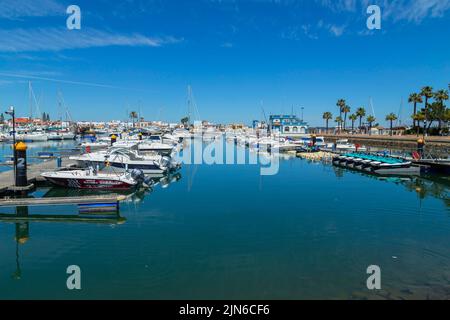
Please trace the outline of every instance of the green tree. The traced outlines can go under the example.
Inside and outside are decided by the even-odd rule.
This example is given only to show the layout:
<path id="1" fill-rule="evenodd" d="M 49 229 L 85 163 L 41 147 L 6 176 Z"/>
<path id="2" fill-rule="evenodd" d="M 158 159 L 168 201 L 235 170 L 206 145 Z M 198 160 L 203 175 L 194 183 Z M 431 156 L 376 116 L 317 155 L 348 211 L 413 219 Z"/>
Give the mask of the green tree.
<path id="1" fill-rule="evenodd" d="M 324 112 L 322 118 L 325 120 L 326 124 L 326 131 L 328 134 L 329 124 L 329 119 L 330 121 L 333 117 L 332 113 L 330 112 Z"/>
<path id="2" fill-rule="evenodd" d="M 367 117 L 367 121 L 369 125 L 369 135 L 371 135 L 371 131 L 373 123 L 377 120 L 376 119 L 374 116 L 371 115 Z"/>
<path id="3" fill-rule="evenodd" d="M 351 114 L 349 117 L 350 121 L 351 119 L 352 124 L 351 129 L 352 127 L 351 131 L 352 129 L 352 135 L 354 131 L 354 125 L 356 121 L 358 118 L 359 117 L 355 114 Z"/>
<path id="4" fill-rule="evenodd" d="M 448 108 L 447 108 L 444 113 L 443 118 L 443 120 L 447 129 L 448 129 L 448 127 L 450 120 L 450 109 Z"/>
<path id="5" fill-rule="evenodd" d="M 424 112 L 425 116 L 424 127 L 424 135 L 427 135 L 427 122 L 429 117 L 428 114 L 428 103 L 429 99 L 433 97 L 433 88 L 429 86 L 426 86 L 422 88 L 420 95 L 424 97 L 425 99 Z"/>
<path id="6" fill-rule="evenodd" d="M 346 106 L 346 102 L 345 99 L 339 99 L 336 104 L 339 109 L 339 115 L 340 119 L 342 119 L 342 115 L 344 107 Z M 341 127 L 342 121 L 339 125 L 339 134 L 341 130 Z"/>
<path id="7" fill-rule="evenodd" d="M 392 137 L 393 133 L 393 121 L 396 121 L 398 119 L 396 115 L 393 113 L 391 113 L 386 116 L 386 121 L 389 121 L 390 123 L 390 134 Z"/>
<path id="8" fill-rule="evenodd" d="M 3 113 L 1 113 L 0 116 L 0 122 L 2 125 L 5 121 L 5 118 Z"/>
<path id="9" fill-rule="evenodd" d="M 138 117 L 138 116 L 137 112 L 133 111 L 131 112 L 130 113 L 130 117 L 132 120 L 133 128 L 135 128 L 135 119 L 139 118 Z"/>
<path id="10" fill-rule="evenodd" d="M 423 100 L 421 95 L 417 93 L 412 93 L 409 97 L 408 101 L 409 103 L 413 103 L 414 107 L 413 108 L 413 126 L 415 129 L 416 125 L 416 121 L 414 116 L 417 114 L 417 104 L 419 103 L 423 103 Z"/>
<path id="11" fill-rule="evenodd" d="M 335 121 L 338 125 L 339 131 L 340 134 L 340 129 L 342 125 L 343 121 L 342 117 L 341 116 L 337 116 L 339 117 L 336 117 Z"/>
<path id="12" fill-rule="evenodd" d="M 436 101 L 438 105 L 434 107 L 438 110 L 435 110 L 438 122 L 439 122 L 439 130 L 441 130 L 443 121 L 444 115 L 446 111 L 445 100 L 446 102 L 449 98 L 449 92 L 446 90 L 440 90 L 435 93 L 434 94 L 434 98 Z"/>
<path id="13" fill-rule="evenodd" d="M 346 105 L 345 105 L 342 110 L 342 111 L 344 114 L 344 130 L 345 132 L 346 128 L 347 115 L 351 110 L 350 106 Z"/>
<path id="14" fill-rule="evenodd" d="M 189 122 L 189 117 L 185 117 L 181 119 L 181 123 L 185 128 Z"/>
<path id="15" fill-rule="evenodd" d="M 361 132 L 362 126 L 362 120 L 366 115 L 366 111 L 364 107 L 361 107 L 357 109 L 356 114 L 359 119 L 359 128 Z"/>
<path id="16" fill-rule="evenodd" d="M 419 132 L 421 125 L 420 123 L 425 120 L 425 116 L 422 111 L 418 112 L 417 111 L 416 115 L 413 115 L 413 120 L 417 122 L 417 127 L 416 125 L 417 137 L 419 134 Z"/>

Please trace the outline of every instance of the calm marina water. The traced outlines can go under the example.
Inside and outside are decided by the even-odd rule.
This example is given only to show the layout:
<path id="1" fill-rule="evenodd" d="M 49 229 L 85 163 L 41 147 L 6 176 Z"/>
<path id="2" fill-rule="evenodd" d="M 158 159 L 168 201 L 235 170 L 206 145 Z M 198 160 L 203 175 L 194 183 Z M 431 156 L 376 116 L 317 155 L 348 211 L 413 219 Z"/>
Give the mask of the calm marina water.
<path id="1" fill-rule="evenodd" d="M 450 298 L 450 221 L 449 178 L 440 176 L 405 179 L 381 179 L 355 172 L 294 158 L 282 158 L 277 176 L 261 176 L 258 165 L 184 165 L 178 177 L 168 184 L 159 184 L 152 191 L 121 204 L 120 216 L 126 220 L 119 224 L 29 222 L 26 226 L 0 221 L 0 299 L 51 298 L 74 299 L 133 298 L 144 299 L 377 299 Z M 381 266 L 383 290 L 371 293 L 366 287 L 367 267 L 374 264 Z M 82 269 L 82 291 L 69 291 L 66 287 L 66 267 L 77 264 Z M 76 207 L 28 207 L 28 214 L 77 214 Z M 34 196 L 72 194 L 77 192 L 51 188 L 40 188 Z M 19 227 L 28 228 L 28 239 L 16 243 L 16 232 Z M 0 213 L 13 213 L 15 208 L 6 208 Z"/>

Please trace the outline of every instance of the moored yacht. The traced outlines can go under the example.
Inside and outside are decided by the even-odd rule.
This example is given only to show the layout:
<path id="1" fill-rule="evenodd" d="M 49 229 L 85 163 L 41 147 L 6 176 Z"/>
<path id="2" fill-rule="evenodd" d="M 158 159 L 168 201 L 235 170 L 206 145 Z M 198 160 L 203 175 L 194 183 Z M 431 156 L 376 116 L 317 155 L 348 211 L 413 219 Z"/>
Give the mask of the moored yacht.
<path id="1" fill-rule="evenodd" d="M 144 181 L 143 173 L 138 171 L 127 172 L 118 174 L 108 173 L 102 173 L 98 172 L 91 167 L 86 170 L 80 170 L 62 171 L 42 173 L 41 176 L 51 183 L 57 186 L 80 189 L 102 189 L 125 190 L 134 188 Z"/>
<path id="2" fill-rule="evenodd" d="M 100 151 L 79 156 L 73 156 L 69 158 L 76 161 L 78 165 L 83 166 L 97 165 L 102 166 L 108 166 L 120 169 L 126 171 L 130 169 L 137 169 L 142 170 L 145 174 L 149 173 L 153 174 L 158 173 L 164 173 L 170 171 L 177 170 L 180 166 L 180 164 L 169 157 L 158 155 L 141 155 L 135 150 L 128 148 L 118 148 L 114 147 L 106 151 Z"/>

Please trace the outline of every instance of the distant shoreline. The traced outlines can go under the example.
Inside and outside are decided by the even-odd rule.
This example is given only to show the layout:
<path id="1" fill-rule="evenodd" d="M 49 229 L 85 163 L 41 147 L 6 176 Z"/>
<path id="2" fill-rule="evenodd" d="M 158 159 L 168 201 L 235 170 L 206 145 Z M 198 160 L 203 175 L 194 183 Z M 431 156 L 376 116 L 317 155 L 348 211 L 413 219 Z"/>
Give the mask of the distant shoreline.
<path id="1" fill-rule="evenodd" d="M 398 145 L 410 146 L 412 147 L 417 145 L 417 139 L 424 137 L 421 135 L 418 137 L 415 135 L 389 136 L 381 135 L 353 134 L 355 135 L 347 134 L 322 134 L 327 139 L 332 140 L 347 139 L 353 143 L 358 142 L 365 142 L 363 143 L 371 142 L 375 143 L 388 144 L 393 146 Z M 429 136 L 425 138 L 425 146 L 446 147 L 450 147 L 450 137 Z"/>

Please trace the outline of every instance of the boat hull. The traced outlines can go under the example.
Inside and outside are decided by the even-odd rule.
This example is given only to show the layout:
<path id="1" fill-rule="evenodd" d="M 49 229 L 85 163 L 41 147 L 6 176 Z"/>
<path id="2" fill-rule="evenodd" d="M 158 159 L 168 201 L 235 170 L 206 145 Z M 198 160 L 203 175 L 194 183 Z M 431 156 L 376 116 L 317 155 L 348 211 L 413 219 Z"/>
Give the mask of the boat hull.
<path id="1" fill-rule="evenodd" d="M 107 179 L 103 179 L 69 178 L 45 177 L 46 180 L 53 184 L 57 186 L 68 188 L 81 189 L 109 190 L 129 190 L 135 188 L 136 185 L 127 183 L 128 182 Z"/>

